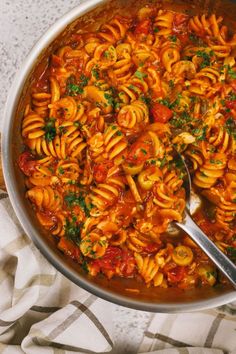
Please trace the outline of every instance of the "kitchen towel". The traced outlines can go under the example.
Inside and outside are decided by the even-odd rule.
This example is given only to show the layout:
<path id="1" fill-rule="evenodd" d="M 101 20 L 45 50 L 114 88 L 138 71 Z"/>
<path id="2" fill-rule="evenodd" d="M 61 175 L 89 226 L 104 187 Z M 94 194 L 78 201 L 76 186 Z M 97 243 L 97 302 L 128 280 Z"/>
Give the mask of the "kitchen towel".
<path id="1" fill-rule="evenodd" d="M 91 294 L 75 285 L 58 272 L 39 252 L 28 236 L 26 236 L 18 222 L 10 203 L 7 193 L 0 191 L 0 354 L 16 354 L 21 353 L 38 354 L 103 353 L 131 354 L 130 350 L 117 351 L 118 343 L 113 344 L 114 324 L 114 305 Z M 150 322 L 145 331 L 138 350 L 132 353 L 150 353 L 173 354 L 177 353 L 188 354 L 214 354 L 227 353 L 236 354 L 236 304 L 230 304 L 217 309 L 193 313 L 175 314 L 150 314 Z M 122 342 L 122 336 L 118 339 Z"/>

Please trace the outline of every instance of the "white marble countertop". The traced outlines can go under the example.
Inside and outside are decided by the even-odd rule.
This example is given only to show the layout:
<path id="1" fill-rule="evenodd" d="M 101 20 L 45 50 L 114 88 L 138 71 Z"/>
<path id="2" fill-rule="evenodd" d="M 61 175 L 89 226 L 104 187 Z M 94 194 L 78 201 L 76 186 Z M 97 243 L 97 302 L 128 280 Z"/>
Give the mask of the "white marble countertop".
<path id="1" fill-rule="evenodd" d="M 76 0 L 0 0 L 0 94 L 0 123 L 1 125 L 4 107 L 8 92 L 15 74 L 20 68 L 25 58 L 32 47 L 44 32 L 61 16 L 80 3 L 80 1 Z M 143 333 L 151 317 L 150 313 L 128 309 L 120 306 L 114 305 L 114 336 L 116 352 L 120 354 L 127 354 L 136 353 L 137 348 L 142 338 Z"/>

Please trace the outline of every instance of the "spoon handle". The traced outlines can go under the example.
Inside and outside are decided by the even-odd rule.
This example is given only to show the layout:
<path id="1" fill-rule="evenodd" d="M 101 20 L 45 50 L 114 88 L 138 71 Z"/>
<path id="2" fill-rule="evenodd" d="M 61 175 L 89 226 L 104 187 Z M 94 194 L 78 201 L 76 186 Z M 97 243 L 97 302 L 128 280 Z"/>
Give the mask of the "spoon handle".
<path id="1" fill-rule="evenodd" d="M 218 248 L 196 224 L 191 217 L 187 211 L 185 215 L 185 220 L 181 223 L 176 222 L 176 225 L 187 233 L 199 246 L 208 256 L 222 272 L 230 281 L 236 289 L 236 267 L 224 253 Z"/>

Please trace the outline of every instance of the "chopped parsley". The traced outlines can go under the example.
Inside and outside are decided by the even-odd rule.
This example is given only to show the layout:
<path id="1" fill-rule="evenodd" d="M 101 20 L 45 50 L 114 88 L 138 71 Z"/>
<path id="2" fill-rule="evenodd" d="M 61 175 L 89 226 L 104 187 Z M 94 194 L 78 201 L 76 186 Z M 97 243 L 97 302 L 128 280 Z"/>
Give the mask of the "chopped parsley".
<path id="1" fill-rule="evenodd" d="M 118 130 L 115 135 L 118 136 L 122 136 L 123 135 L 121 131 Z"/>
<path id="2" fill-rule="evenodd" d="M 214 159 L 210 159 L 210 163 L 212 164 L 221 165 L 222 163 L 222 161 Z"/>
<path id="3" fill-rule="evenodd" d="M 93 206 L 91 203 L 88 207 L 85 201 L 85 199 L 82 193 L 79 194 L 73 193 L 72 192 L 66 195 L 65 195 L 64 199 L 67 205 L 67 206 L 72 207 L 75 205 L 79 205 L 80 207 L 84 212 L 87 217 L 90 216 L 90 210 L 91 210 Z"/>
<path id="4" fill-rule="evenodd" d="M 141 80 L 143 80 L 146 76 L 147 78 L 147 74 L 142 72 L 138 70 L 134 73 L 134 76 Z"/>
<path id="5" fill-rule="evenodd" d="M 169 99 L 167 98 L 164 99 L 161 99 L 158 101 L 159 103 L 164 105 L 168 107 L 169 109 L 171 105 Z"/>
<path id="6" fill-rule="evenodd" d="M 53 118 L 51 118 L 47 120 L 44 128 L 45 132 L 45 138 L 48 142 L 52 141 L 55 137 L 56 136 L 55 119 Z"/>
<path id="7" fill-rule="evenodd" d="M 137 87 L 131 84 L 127 87 L 130 89 L 134 91 L 134 92 L 138 92 Z"/>
<path id="8" fill-rule="evenodd" d="M 98 67 L 98 65 L 97 65 L 93 67 L 91 71 L 92 73 L 92 74 L 96 80 L 99 80 L 100 79 L 100 75 Z"/>
<path id="9" fill-rule="evenodd" d="M 176 35 L 171 35 L 167 38 L 170 40 L 175 43 L 177 40 L 177 39 Z"/>
<path id="10" fill-rule="evenodd" d="M 160 163 L 160 167 L 162 168 L 167 162 L 167 158 L 165 155 L 163 159 L 158 159 Z"/>
<path id="11" fill-rule="evenodd" d="M 193 130 L 193 133 L 196 134 L 197 134 L 196 140 L 198 141 L 202 141 L 206 140 L 206 134 L 208 126 L 207 125 L 202 128 L 203 129 L 198 128 Z"/>
<path id="12" fill-rule="evenodd" d="M 197 52 L 196 50 L 196 55 L 201 58 L 202 58 L 202 63 L 201 61 L 200 67 L 201 69 L 206 67 L 211 66 L 211 59 L 213 55 L 214 57 L 214 51 L 211 50 L 208 54 L 206 51 L 202 51 L 198 50 Z"/>
<path id="13" fill-rule="evenodd" d="M 147 154 L 147 151 L 145 149 L 141 148 L 141 152 L 145 155 Z"/>
<path id="14" fill-rule="evenodd" d="M 232 93 L 231 93 L 228 99 L 231 101 L 232 101 L 236 100 L 236 94 Z"/>
<path id="15" fill-rule="evenodd" d="M 182 96 L 181 94 L 178 94 L 176 99 L 172 102 L 169 102 L 171 101 L 167 98 L 162 99 L 158 100 L 159 103 L 164 105 L 171 109 L 172 109 L 177 106 L 179 105 L 180 101 L 180 100 Z"/>
<path id="16" fill-rule="evenodd" d="M 155 32 L 153 33 L 158 33 L 159 31 L 159 30 L 156 26 L 153 31 Z"/>
<path id="17" fill-rule="evenodd" d="M 176 113 L 170 121 L 170 123 L 173 127 L 177 128 L 180 128 L 184 126 L 192 121 L 192 118 L 187 111 L 184 111 L 179 114 L 178 116 Z"/>
<path id="18" fill-rule="evenodd" d="M 152 105 L 151 104 L 151 98 L 148 96 L 142 95 L 138 98 L 141 100 L 148 106 Z"/>
<path id="19" fill-rule="evenodd" d="M 114 101 L 114 97 L 109 93 L 105 92 L 104 95 L 104 96 L 107 101 L 108 105 L 112 106 L 113 108 L 115 103 Z"/>
<path id="20" fill-rule="evenodd" d="M 67 238 L 75 243 L 79 246 L 80 244 L 80 232 L 82 225 L 83 224 L 77 224 L 76 220 L 75 219 L 77 218 L 73 218 L 72 221 L 68 221 L 70 220 L 66 219 L 65 231 L 65 235 Z"/>
<path id="21" fill-rule="evenodd" d="M 70 96 L 75 96 L 79 94 L 83 94 L 83 88 L 88 85 L 89 78 L 82 74 L 79 79 L 80 79 L 80 82 L 78 84 L 72 83 L 71 82 L 67 83 L 67 94 Z"/>
<path id="22" fill-rule="evenodd" d="M 227 69 L 227 74 L 228 74 L 230 78 L 235 79 L 236 79 L 236 71 L 232 69 L 230 65 L 225 65 L 222 67 Z"/>
<path id="23" fill-rule="evenodd" d="M 235 141 L 236 139 L 236 125 L 235 120 L 231 117 L 227 119 L 224 126 L 225 126 L 225 128 L 228 134 L 232 136 Z"/>
<path id="24" fill-rule="evenodd" d="M 64 171 L 63 167 L 59 166 L 58 170 L 59 174 L 63 175 L 65 171 Z"/>

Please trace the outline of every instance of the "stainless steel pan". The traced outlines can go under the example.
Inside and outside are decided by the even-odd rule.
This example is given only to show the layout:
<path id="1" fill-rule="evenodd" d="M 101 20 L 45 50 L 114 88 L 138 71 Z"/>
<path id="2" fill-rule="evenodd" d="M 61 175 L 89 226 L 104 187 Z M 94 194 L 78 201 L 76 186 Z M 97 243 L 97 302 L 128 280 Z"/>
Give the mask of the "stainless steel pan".
<path id="1" fill-rule="evenodd" d="M 135 6 L 136 1 L 115 0 L 111 1 L 97 0 L 88 0 L 72 10 L 55 23 L 41 38 L 31 51 L 21 69 L 17 75 L 8 96 L 4 117 L 2 137 L 2 153 L 4 177 L 11 202 L 19 220 L 23 228 L 46 258 L 62 273 L 73 282 L 90 292 L 109 301 L 125 306 L 141 310 L 157 312 L 184 312 L 215 307 L 236 300 L 236 292 L 229 286 L 224 287 L 204 288 L 185 291 L 177 289 L 164 289 L 146 288 L 139 285 L 140 293 L 136 295 L 128 293 L 125 288 L 134 288 L 137 284 L 132 280 L 112 279 L 108 281 L 102 277 L 94 279 L 89 277 L 78 269 L 78 265 L 63 255 L 57 249 L 53 240 L 40 226 L 29 203 L 25 198 L 25 190 L 23 177 L 17 167 L 17 157 L 22 146 L 20 131 L 23 105 L 28 99 L 27 87 L 32 80 L 34 72 L 38 70 L 39 64 L 47 55 L 58 46 L 57 38 L 60 34 L 60 42 L 75 28 L 85 26 L 89 23 L 95 22 L 99 24 L 108 19 L 107 10 L 112 9 L 110 17 L 117 11 L 124 13 L 129 12 L 129 7 Z M 211 10 L 220 13 L 229 20 L 230 27 L 234 16 L 236 22 L 236 3 L 223 1 L 182 1 L 167 1 L 167 6 L 183 9 L 187 6 L 193 14 L 197 14 L 200 8 L 203 13 Z M 139 0 L 144 4 L 148 0 Z"/>

